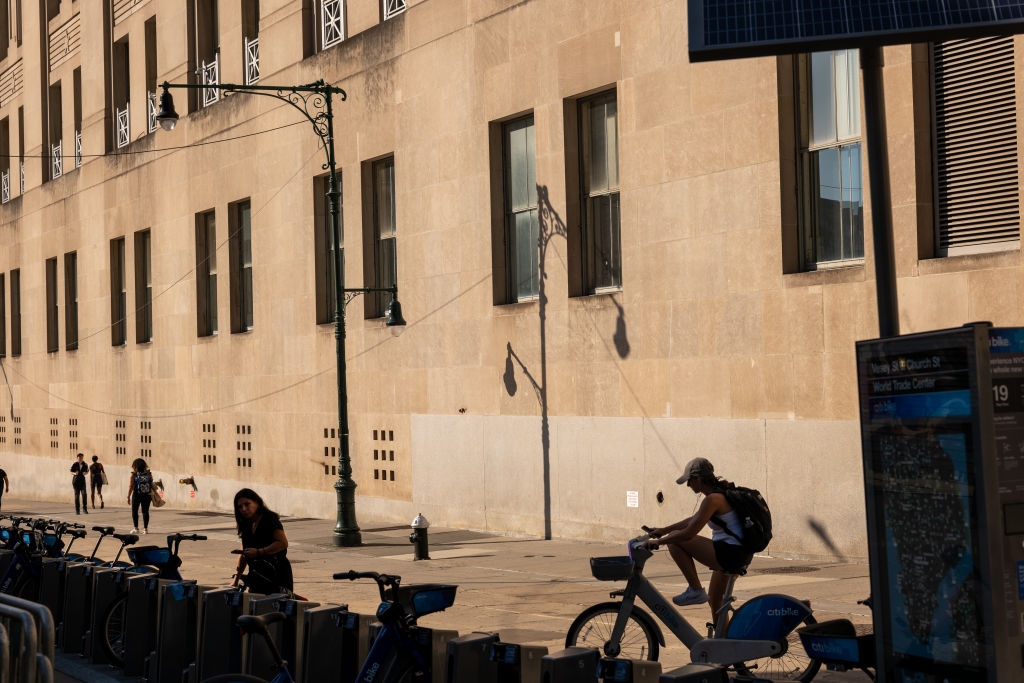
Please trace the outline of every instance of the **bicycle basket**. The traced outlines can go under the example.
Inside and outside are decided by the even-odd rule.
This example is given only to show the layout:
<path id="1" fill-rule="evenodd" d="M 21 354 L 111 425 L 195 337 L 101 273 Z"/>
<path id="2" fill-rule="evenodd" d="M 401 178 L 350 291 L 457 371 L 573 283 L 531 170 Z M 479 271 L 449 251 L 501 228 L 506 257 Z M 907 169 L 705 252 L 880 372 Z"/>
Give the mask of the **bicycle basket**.
<path id="1" fill-rule="evenodd" d="M 596 579 L 604 581 L 628 580 L 632 572 L 634 564 L 632 559 L 628 556 L 614 556 L 612 557 L 591 557 L 590 561 L 592 574 Z"/>
<path id="2" fill-rule="evenodd" d="M 147 565 L 163 565 L 169 562 L 171 554 L 169 549 L 165 547 L 153 546 L 134 547 L 130 547 L 126 549 L 127 554 L 134 564 Z"/>
<path id="3" fill-rule="evenodd" d="M 457 586 L 442 584 L 419 584 L 399 588 L 398 601 L 409 608 L 416 617 L 444 610 L 454 604 Z"/>

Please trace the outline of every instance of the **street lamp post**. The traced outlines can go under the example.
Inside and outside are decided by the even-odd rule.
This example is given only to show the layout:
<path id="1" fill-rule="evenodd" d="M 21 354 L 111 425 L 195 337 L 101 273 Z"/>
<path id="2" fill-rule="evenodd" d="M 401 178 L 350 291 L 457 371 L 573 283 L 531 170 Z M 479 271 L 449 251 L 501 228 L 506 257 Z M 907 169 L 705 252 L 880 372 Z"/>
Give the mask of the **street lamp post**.
<path id="1" fill-rule="evenodd" d="M 176 88 L 197 90 L 214 88 L 226 92 L 242 92 L 270 97 L 288 103 L 303 114 L 313 126 L 314 131 L 324 144 L 327 160 L 322 166 L 329 174 L 327 194 L 332 232 L 334 275 L 335 311 L 334 316 L 337 362 L 338 420 L 339 454 L 338 478 L 334 485 L 337 498 L 337 516 L 332 539 L 335 546 L 361 546 L 361 535 L 356 519 L 354 492 L 358 484 L 353 480 L 350 454 L 345 349 L 345 307 L 351 299 L 363 293 L 386 292 L 391 293 L 391 301 L 386 312 L 386 325 L 397 333 L 405 326 L 397 296 L 397 284 L 387 288 L 345 288 L 341 280 L 340 220 L 334 144 L 332 95 L 340 95 L 342 102 L 347 98 L 344 90 L 327 84 L 321 79 L 313 83 L 296 86 L 245 85 L 221 83 L 215 84 L 180 84 L 163 82 L 159 111 L 155 118 L 163 129 L 172 131 L 178 119 L 169 89 Z"/>

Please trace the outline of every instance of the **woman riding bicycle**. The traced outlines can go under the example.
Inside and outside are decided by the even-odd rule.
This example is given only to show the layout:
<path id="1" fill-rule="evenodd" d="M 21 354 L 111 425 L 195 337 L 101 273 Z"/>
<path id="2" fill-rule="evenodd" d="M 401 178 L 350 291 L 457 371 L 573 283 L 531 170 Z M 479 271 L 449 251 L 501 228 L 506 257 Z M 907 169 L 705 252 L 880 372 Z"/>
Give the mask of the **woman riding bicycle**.
<path id="1" fill-rule="evenodd" d="M 694 605 L 709 602 L 713 619 L 720 608 L 727 581 L 725 574 L 743 574 L 753 555 L 742 548 L 738 539 L 743 533 L 736 513 L 726 499 L 723 491 L 734 488 L 734 484 L 716 476 L 711 462 L 704 458 L 694 458 L 686 466 L 682 475 L 676 480 L 676 484 L 686 484 L 697 494 L 706 495 L 696 514 L 669 526 L 653 529 L 647 546 L 654 549 L 661 545 L 667 545 L 671 556 L 682 572 L 689 585 L 687 590 L 672 598 L 676 605 Z M 708 592 L 704 590 L 697 572 L 694 559 L 713 570 Z M 712 530 L 712 539 L 697 535 L 707 524 Z"/>
<path id="2" fill-rule="evenodd" d="M 293 578 L 291 565 L 287 558 L 288 541 L 278 514 L 267 508 L 262 498 L 254 490 L 243 488 L 237 492 L 234 498 L 234 509 L 238 534 L 242 542 L 242 550 L 232 585 L 237 586 L 242 577 L 242 573 L 248 565 L 250 572 L 244 579 L 247 588 L 252 592 L 268 594 L 293 590 Z"/>

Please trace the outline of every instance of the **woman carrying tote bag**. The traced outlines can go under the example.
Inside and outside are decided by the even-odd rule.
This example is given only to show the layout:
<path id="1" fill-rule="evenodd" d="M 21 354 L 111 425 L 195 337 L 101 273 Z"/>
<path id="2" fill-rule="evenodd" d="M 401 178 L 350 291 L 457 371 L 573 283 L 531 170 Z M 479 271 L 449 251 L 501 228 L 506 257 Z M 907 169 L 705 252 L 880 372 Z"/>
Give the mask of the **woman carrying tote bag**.
<path id="1" fill-rule="evenodd" d="M 132 471 L 130 476 L 128 494 L 128 501 L 131 505 L 133 525 L 131 533 L 139 533 L 139 512 L 141 507 L 143 524 L 141 534 L 148 534 L 149 510 L 155 496 L 158 496 L 152 474 L 145 460 L 137 457 L 132 464 Z M 158 507 L 164 503 L 161 501 Z"/>

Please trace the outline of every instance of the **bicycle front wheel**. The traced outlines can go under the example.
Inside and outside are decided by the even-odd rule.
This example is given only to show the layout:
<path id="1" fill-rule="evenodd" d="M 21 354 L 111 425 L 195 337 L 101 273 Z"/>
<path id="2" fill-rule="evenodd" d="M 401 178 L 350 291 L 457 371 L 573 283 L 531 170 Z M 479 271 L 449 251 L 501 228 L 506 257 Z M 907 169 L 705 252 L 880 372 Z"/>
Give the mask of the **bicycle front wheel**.
<path id="1" fill-rule="evenodd" d="M 126 627 L 127 595 L 123 595 L 115 600 L 108 609 L 104 618 L 101 643 L 110 663 L 119 668 L 123 666 L 124 662 Z"/>
<path id="2" fill-rule="evenodd" d="M 637 660 L 657 661 L 659 654 L 659 640 L 657 634 L 657 627 L 646 613 L 634 605 L 629 615 L 619 645 L 619 651 L 615 652 L 610 642 L 611 636 L 620 611 L 620 602 L 608 602 L 598 604 L 584 610 L 573 622 L 568 630 L 565 643 L 566 647 L 585 647 L 598 648 L 607 655 Z"/>
<path id="3" fill-rule="evenodd" d="M 760 680 L 779 681 L 796 681 L 805 683 L 812 680 L 820 669 L 821 661 L 807 656 L 796 629 L 818 622 L 809 613 L 802 622 L 789 633 L 780 654 L 773 657 L 766 657 L 736 664 L 736 670 L 739 674 Z"/>

